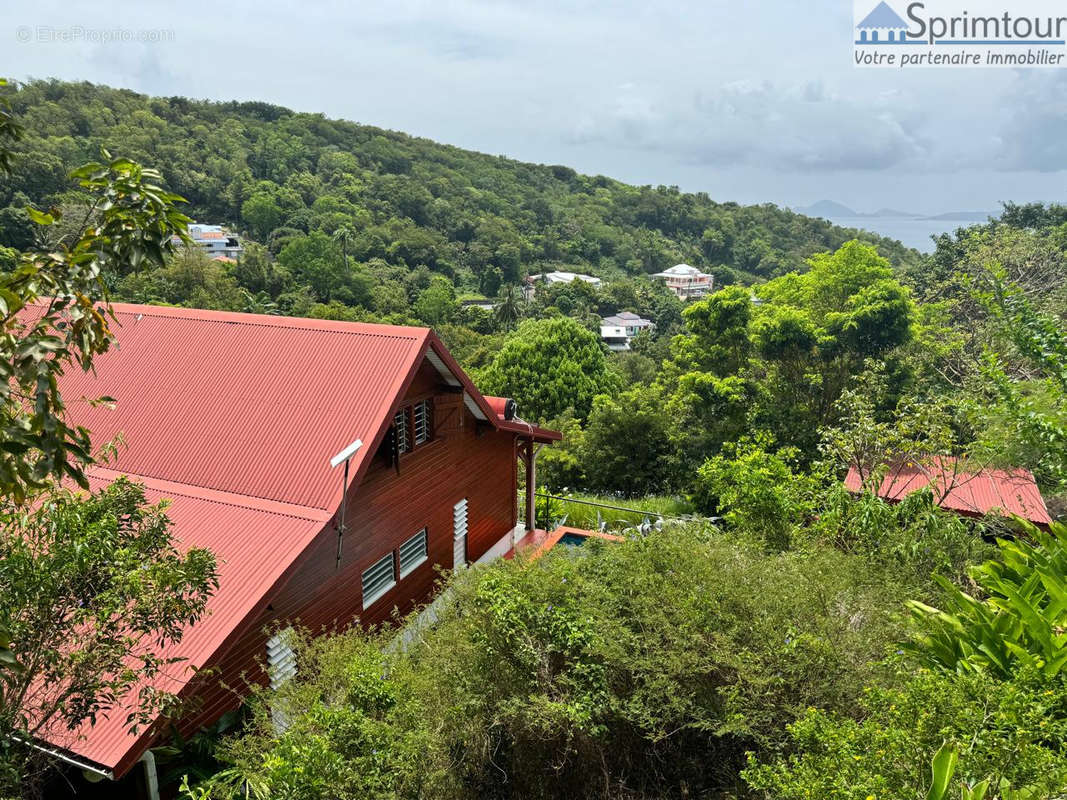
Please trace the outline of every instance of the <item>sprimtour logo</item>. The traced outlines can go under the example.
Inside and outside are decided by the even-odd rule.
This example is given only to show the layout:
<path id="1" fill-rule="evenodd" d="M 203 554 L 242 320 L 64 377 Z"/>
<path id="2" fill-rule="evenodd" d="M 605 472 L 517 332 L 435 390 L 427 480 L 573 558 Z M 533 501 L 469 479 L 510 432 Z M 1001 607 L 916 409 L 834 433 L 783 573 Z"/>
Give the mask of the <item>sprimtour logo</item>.
<path id="1" fill-rule="evenodd" d="M 1067 66 L 1067 6 L 1060 0 L 927 0 L 880 2 L 872 9 L 869 0 L 854 0 L 854 64 L 860 67 L 902 68 L 925 67 L 963 67 L 1060 68 Z M 1002 6 L 1010 1 L 1010 11 Z"/>

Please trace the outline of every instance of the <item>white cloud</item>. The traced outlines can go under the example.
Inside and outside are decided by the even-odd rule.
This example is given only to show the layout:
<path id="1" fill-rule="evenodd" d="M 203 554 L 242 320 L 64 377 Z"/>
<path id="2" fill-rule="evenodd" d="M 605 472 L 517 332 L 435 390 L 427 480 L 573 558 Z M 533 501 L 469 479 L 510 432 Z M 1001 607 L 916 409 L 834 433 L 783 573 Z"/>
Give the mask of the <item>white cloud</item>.
<path id="1" fill-rule="evenodd" d="M 872 101 L 855 101 L 836 95 L 818 81 L 783 87 L 768 82 L 734 81 L 714 91 L 701 91 L 690 97 L 668 98 L 636 87 L 619 92 L 612 104 L 583 119 L 573 136 L 588 143 L 609 142 L 637 149 L 672 153 L 686 161 L 704 164 L 748 164 L 793 171 L 840 170 L 881 170 L 904 163 L 919 163 L 928 156 L 931 145 L 911 113 L 897 114 L 892 94 L 879 96 Z"/>
<path id="2" fill-rule="evenodd" d="M 914 191 L 936 212 L 961 205 L 993 207 L 996 200 L 1048 193 L 1055 172 L 1067 167 L 1067 85 L 1061 73 L 922 70 L 905 73 L 853 69 L 848 44 L 851 7 L 843 0 L 786 3 L 781 0 L 680 0 L 652 3 L 627 0 L 325 0 L 297 5 L 247 0 L 222 4 L 188 0 L 179 6 L 163 0 L 8 0 L 0 30 L 0 74 L 92 80 L 158 94 L 225 99 L 257 99 L 397 129 L 468 147 L 530 160 L 560 163 L 637 182 L 678 183 L 725 198 L 801 203 L 829 195 L 862 208 L 905 204 Z M 131 28 L 170 28 L 176 41 L 157 45 L 17 45 L 17 25 L 92 25 L 94 20 Z"/>

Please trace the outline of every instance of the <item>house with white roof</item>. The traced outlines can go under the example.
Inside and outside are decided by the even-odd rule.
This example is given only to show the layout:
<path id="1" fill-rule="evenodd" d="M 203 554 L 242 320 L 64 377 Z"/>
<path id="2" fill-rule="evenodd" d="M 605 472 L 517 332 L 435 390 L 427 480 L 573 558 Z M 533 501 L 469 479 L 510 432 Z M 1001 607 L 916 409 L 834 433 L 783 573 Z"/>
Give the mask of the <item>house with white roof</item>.
<path id="1" fill-rule="evenodd" d="M 662 281 L 682 300 L 701 298 L 713 291 L 714 279 L 712 275 L 703 273 L 698 269 L 686 264 L 679 264 L 663 272 L 657 273 L 651 277 Z"/>
<path id="2" fill-rule="evenodd" d="M 524 297 L 529 301 L 536 295 L 536 287 L 539 283 L 556 284 L 569 284 L 577 280 L 591 285 L 598 289 L 602 284 L 602 280 L 593 276 L 564 271 L 556 271 L 547 273 L 531 275 L 527 278 L 523 288 Z"/>
<path id="3" fill-rule="evenodd" d="M 210 258 L 220 260 L 237 261 L 240 257 L 243 250 L 237 235 L 218 225 L 210 225 L 194 223 L 188 226 L 188 233 L 193 242 L 207 253 Z"/>
<path id="4" fill-rule="evenodd" d="M 616 352 L 630 351 L 631 340 L 643 330 L 651 330 L 655 327 L 652 321 L 641 317 L 633 312 L 623 311 L 618 314 L 602 318 L 601 331 L 601 338 L 609 349 Z"/>

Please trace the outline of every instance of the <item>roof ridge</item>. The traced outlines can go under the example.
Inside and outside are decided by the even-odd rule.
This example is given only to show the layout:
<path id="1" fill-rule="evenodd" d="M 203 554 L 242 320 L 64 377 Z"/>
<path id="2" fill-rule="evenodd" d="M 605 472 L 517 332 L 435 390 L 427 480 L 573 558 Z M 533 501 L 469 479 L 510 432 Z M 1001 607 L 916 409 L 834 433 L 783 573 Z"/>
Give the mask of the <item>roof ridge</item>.
<path id="1" fill-rule="evenodd" d="M 328 509 L 291 503 L 268 498 L 223 490 L 126 471 L 113 469 L 96 465 L 88 468 L 87 473 L 91 476 L 111 481 L 121 477 L 127 477 L 142 483 L 147 487 L 167 495 L 173 495 L 195 499 L 309 521 L 326 522 L 333 516 Z"/>
<path id="2" fill-rule="evenodd" d="M 110 304 L 114 313 L 136 314 L 164 319 L 173 319 L 208 322 L 225 322 L 234 324 L 297 330 L 309 330 L 330 333 L 339 333 L 416 341 L 429 333 L 430 329 L 426 327 L 389 325 L 385 323 L 317 319 L 313 318 L 228 311 L 170 306 L 162 306 L 116 302 Z"/>

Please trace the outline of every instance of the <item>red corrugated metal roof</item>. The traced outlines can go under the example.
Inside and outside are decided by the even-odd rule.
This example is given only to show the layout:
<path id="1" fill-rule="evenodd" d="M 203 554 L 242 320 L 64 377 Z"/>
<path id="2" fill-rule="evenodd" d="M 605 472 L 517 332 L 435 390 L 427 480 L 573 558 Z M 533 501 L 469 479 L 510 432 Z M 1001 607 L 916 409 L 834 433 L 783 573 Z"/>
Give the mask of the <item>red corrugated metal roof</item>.
<path id="1" fill-rule="evenodd" d="M 330 520 L 330 512 L 151 479 L 137 478 L 146 485 L 146 498 L 153 503 L 167 497 L 173 501 L 167 512 L 183 547 L 207 547 L 214 552 L 218 563 L 219 589 L 209 601 L 204 619 L 188 629 L 179 643 L 162 651 L 161 655 L 186 659 L 183 664 L 168 668 L 165 676 L 153 684 L 164 691 L 178 693 L 192 675 L 192 670 L 207 665 L 240 623 L 254 613 L 266 592 L 280 580 L 289 566 Z M 129 734 L 126 719 L 128 708 L 136 702 L 136 690 L 92 726 L 86 724 L 73 731 L 54 730 L 45 737 L 49 743 L 122 775 L 143 753 L 146 731 L 140 737 Z M 89 481 L 96 490 L 120 473 L 93 467 Z"/>
<path id="2" fill-rule="evenodd" d="M 930 486 L 940 506 L 960 513 L 982 515 L 993 512 L 1018 516 L 1038 524 L 1049 524 L 1051 519 L 1032 473 L 1024 469 L 1003 470 L 988 468 L 970 472 L 955 458 L 944 457 L 933 460 L 928 466 L 909 462 L 889 469 L 879 488 L 879 496 L 891 501 L 898 501 L 912 493 Z M 860 473 L 856 467 L 851 467 L 845 480 L 845 485 L 850 491 L 857 492 L 862 488 Z"/>
<path id="3" fill-rule="evenodd" d="M 217 554 L 221 582 L 204 618 L 165 654 L 187 659 L 186 669 L 169 674 L 158 687 L 174 693 L 186 684 L 191 670 L 209 665 L 264 603 L 314 538 L 330 521 L 342 495 L 341 472 L 328 464 L 332 457 L 358 438 L 365 444 L 351 459 L 351 484 L 360 480 L 406 388 L 430 348 L 487 421 L 526 436 L 560 438 L 557 433 L 499 418 L 434 334 L 427 329 L 124 304 L 115 304 L 117 346 L 95 360 L 95 375 L 70 369 L 60 382 L 71 421 L 90 428 L 98 445 L 122 433 L 127 442 L 110 469 L 92 468 L 90 477 L 96 488 L 124 473 L 145 484 L 149 501 L 170 497 L 174 536 L 186 547 L 205 546 Z M 109 714 L 74 732 L 55 731 L 43 739 L 121 775 L 139 758 L 148 742 L 126 732 L 126 702 Z M 114 407 L 94 406 L 77 398 L 115 397 Z"/>
<path id="4" fill-rule="evenodd" d="M 340 476 L 329 465 L 330 458 L 358 438 L 367 445 L 351 459 L 353 475 L 371 454 L 369 446 L 422 353 L 430 332 L 426 329 L 120 304 L 115 304 L 117 347 L 95 360 L 95 375 L 69 369 L 61 385 L 72 421 L 91 429 L 96 443 L 103 443 L 121 432 L 129 444 L 119 452 L 116 468 L 133 474 L 320 509 L 334 508 L 340 492 Z M 113 396 L 114 408 L 76 402 L 77 397 Z"/>

